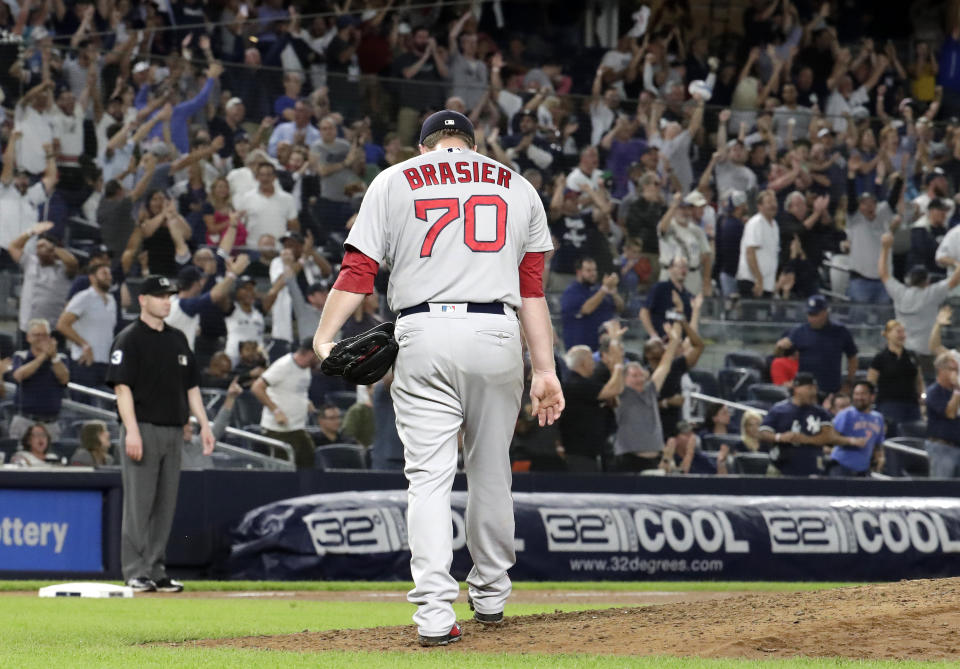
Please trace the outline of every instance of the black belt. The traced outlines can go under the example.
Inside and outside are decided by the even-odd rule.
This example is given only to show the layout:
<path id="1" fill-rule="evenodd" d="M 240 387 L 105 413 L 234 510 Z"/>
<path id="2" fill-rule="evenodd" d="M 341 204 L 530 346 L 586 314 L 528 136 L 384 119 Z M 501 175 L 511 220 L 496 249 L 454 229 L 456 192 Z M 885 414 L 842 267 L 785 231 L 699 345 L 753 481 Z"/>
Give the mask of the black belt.
<path id="1" fill-rule="evenodd" d="M 480 313 L 500 315 L 504 315 L 504 304 L 501 302 L 479 303 L 470 302 L 465 304 L 467 313 Z M 424 302 L 410 307 L 400 311 L 397 317 L 402 318 L 413 314 L 430 312 L 430 303 Z M 456 305 L 461 303 L 452 303 Z"/>

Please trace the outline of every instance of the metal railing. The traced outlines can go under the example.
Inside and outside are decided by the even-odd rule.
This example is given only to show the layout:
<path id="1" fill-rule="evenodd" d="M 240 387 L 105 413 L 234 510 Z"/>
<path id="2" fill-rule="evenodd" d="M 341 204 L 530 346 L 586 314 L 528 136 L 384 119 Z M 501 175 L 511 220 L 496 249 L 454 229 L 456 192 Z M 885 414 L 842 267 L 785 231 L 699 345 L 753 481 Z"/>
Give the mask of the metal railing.
<path id="1" fill-rule="evenodd" d="M 226 434 L 262 444 L 270 450 L 271 456 L 219 441 L 216 444 L 216 449 L 233 456 L 250 459 L 262 464 L 264 469 L 295 470 L 293 448 L 287 443 L 251 432 L 228 426 L 224 429 Z M 114 412 L 65 398 L 61 406 L 108 420 L 117 420 Z M 66 386 L 69 390 L 112 402 L 116 402 L 116 396 L 111 393 L 71 382 Z M 287 457 L 282 458 L 275 455 L 278 450 Z M 191 422 L 196 422 L 196 418 L 190 417 Z"/>
<path id="2" fill-rule="evenodd" d="M 689 397 L 699 400 L 712 403 L 725 405 L 732 408 L 744 411 L 752 411 L 764 417 L 768 412 L 764 409 L 708 395 L 694 391 L 690 391 Z M 926 451 L 902 444 L 886 439 L 881 444 L 885 450 L 890 450 L 925 459 L 929 459 L 929 455 Z"/>

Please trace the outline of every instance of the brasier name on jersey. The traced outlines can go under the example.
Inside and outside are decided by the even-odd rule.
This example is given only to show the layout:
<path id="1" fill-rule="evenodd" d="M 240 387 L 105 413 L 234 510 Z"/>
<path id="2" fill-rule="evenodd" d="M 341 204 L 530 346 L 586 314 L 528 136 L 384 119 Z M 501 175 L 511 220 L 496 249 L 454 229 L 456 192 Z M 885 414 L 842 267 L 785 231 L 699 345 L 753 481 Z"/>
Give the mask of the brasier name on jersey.
<path id="1" fill-rule="evenodd" d="M 435 165 L 429 163 L 402 170 L 412 191 L 425 186 L 474 182 L 494 184 L 506 188 L 510 187 L 511 172 L 506 169 L 489 163 L 477 161 L 458 161 L 452 165 L 446 162 L 440 162 Z"/>

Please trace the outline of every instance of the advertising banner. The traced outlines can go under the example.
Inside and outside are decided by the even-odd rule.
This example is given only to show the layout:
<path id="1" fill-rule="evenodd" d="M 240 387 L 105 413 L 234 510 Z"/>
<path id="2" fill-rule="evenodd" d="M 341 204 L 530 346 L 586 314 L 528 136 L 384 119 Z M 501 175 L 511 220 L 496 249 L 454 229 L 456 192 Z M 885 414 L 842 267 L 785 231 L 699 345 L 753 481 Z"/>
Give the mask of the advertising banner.
<path id="1" fill-rule="evenodd" d="M 0 571 L 43 571 L 96 572 L 103 571 L 102 540 L 102 517 L 103 493 L 98 490 L 43 490 L 8 489 L 0 491 Z"/>
<path id="2" fill-rule="evenodd" d="M 517 560 L 510 577 L 519 580 L 885 580 L 960 576 L 960 498 L 919 498 L 565 494 L 519 493 L 514 494 Z M 232 579 L 410 580 L 405 491 L 322 494 L 281 501 L 250 511 L 235 530 L 228 568 Z M 465 540 L 465 493 L 452 493 L 453 575 L 462 580 L 472 565 Z"/>

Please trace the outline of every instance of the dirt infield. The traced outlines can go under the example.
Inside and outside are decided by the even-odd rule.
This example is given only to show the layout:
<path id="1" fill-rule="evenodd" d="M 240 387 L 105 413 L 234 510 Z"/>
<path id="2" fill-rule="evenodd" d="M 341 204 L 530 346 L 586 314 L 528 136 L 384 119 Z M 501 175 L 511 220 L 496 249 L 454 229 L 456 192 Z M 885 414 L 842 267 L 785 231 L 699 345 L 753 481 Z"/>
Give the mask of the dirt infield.
<path id="1" fill-rule="evenodd" d="M 579 612 L 510 617 L 500 626 L 485 627 L 471 621 L 464 623 L 462 641 L 443 649 L 420 649 L 413 626 L 386 627 L 373 630 L 338 630 L 287 635 L 201 640 L 187 645 L 305 651 L 347 650 L 356 651 L 570 653 L 689 656 L 750 659 L 803 656 L 879 659 L 960 660 L 960 578 L 906 582 L 797 593 L 666 593 L 655 603 L 657 593 L 591 593 L 602 596 L 594 601 L 580 593 L 565 593 L 586 604 L 591 601 L 618 602 L 621 595 L 636 594 L 632 604 L 643 602 L 648 606 Z M 517 600 L 530 601 L 529 596 L 552 596 L 542 591 L 516 592 Z M 356 599 L 348 593 L 313 593 L 343 599 Z M 378 593 L 351 593 L 365 598 Z"/>

